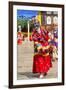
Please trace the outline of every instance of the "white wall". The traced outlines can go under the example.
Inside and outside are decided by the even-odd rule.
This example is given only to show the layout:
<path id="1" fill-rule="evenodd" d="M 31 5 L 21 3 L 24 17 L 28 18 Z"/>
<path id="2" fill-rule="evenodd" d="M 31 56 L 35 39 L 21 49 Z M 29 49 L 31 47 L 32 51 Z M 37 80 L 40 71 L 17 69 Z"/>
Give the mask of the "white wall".
<path id="1" fill-rule="evenodd" d="M 0 0 L 0 90 L 8 90 L 8 2 L 9 0 Z M 66 0 L 30 0 L 30 2 L 46 3 L 48 3 L 61 4 L 65 4 L 65 9 L 66 7 L 66 3 L 65 2 Z M 31 88 L 26 89 L 28 88 L 22 88 L 25 90 L 34 90 L 32 89 L 37 90 L 35 89 L 41 90 L 39 89 L 46 90 L 44 89 L 49 90 L 53 90 L 54 88 L 54 90 L 58 89 L 63 90 L 61 89 L 65 90 L 66 86 L 66 85 L 64 86 L 60 86 L 46 87 Z M 27 0 L 10 0 L 11 1 L 22 1 L 27 2 Z M 66 84 L 66 80 L 65 78 L 65 82 Z M 19 89 L 18 89 L 16 90 L 21 90 Z M 66 18 L 65 19 L 66 21 Z M 65 63 L 66 65 L 66 62 Z M 66 69 L 66 66 L 65 67 Z"/>

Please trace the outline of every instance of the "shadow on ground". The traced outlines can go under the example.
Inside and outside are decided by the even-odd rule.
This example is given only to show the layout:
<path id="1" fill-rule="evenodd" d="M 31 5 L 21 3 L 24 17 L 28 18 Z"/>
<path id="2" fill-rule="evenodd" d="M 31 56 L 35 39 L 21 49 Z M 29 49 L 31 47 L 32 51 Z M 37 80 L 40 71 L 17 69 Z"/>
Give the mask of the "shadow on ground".
<path id="1" fill-rule="evenodd" d="M 34 74 L 31 72 L 21 72 L 23 73 L 18 73 L 18 79 L 29 79 L 34 78 L 38 78 L 39 74 L 38 73 Z"/>
<path id="2" fill-rule="evenodd" d="M 21 72 L 23 73 L 18 73 L 17 79 L 19 80 L 24 79 L 38 79 L 39 75 L 39 73 L 34 73 L 34 74 L 31 72 Z M 54 76 L 54 73 L 48 73 L 45 77 L 44 75 L 44 79 L 51 78 L 57 78 L 57 74 L 56 72 Z"/>

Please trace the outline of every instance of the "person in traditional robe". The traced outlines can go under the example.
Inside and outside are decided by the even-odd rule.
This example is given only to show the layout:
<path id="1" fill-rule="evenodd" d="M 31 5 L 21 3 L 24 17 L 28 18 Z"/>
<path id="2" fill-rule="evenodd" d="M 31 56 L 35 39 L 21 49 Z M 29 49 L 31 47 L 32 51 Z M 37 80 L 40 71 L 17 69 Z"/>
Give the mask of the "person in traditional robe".
<path id="1" fill-rule="evenodd" d="M 34 53 L 35 53 L 33 59 L 33 73 L 39 73 L 39 78 L 43 78 L 47 73 L 50 68 L 51 66 L 52 68 L 51 57 L 49 53 L 50 45 L 49 47 L 48 39 L 49 39 L 48 35 L 48 31 L 44 30 L 43 25 L 40 29 L 40 26 L 36 31 L 36 28 L 33 32 L 33 35 L 32 35 L 34 43 L 34 45 L 36 49 Z"/>
<path id="2" fill-rule="evenodd" d="M 54 60 L 58 60 L 58 25 L 54 25 L 54 32 L 53 30 L 54 38 L 54 45 L 53 54 L 53 58 Z"/>
<path id="3" fill-rule="evenodd" d="M 18 26 L 17 38 L 17 44 L 20 45 L 22 44 L 23 36 L 21 30 L 21 26 Z"/>
<path id="4" fill-rule="evenodd" d="M 20 45 L 22 44 L 22 34 L 23 33 L 19 32 L 17 34 L 17 44 Z"/>

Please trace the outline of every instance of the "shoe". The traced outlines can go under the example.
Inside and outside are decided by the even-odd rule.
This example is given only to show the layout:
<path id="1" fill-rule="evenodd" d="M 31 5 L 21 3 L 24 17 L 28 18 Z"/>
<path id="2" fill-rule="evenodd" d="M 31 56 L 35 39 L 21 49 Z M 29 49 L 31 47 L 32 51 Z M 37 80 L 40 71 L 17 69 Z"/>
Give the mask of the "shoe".
<path id="1" fill-rule="evenodd" d="M 48 73 L 44 73 L 44 76 L 48 75 L 46 74 Z"/>
<path id="2" fill-rule="evenodd" d="M 39 77 L 41 79 L 45 77 L 41 74 Z"/>

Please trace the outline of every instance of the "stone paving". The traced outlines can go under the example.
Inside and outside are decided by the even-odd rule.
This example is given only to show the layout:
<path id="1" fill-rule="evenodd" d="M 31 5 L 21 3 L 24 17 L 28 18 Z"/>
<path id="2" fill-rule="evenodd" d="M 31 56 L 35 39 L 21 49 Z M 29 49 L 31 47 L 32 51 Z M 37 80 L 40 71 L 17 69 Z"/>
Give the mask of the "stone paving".
<path id="1" fill-rule="evenodd" d="M 18 45 L 18 63 L 17 67 L 18 67 L 17 73 L 18 73 L 17 79 L 33 79 L 33 78 L 37 79 L 38 78 L 38 74 L 33 74 L 32 71 L 33 62 L 34 48 L 34 43 L 32 42 L 25 41 L 21 44 L 23 45 Z M 48 76 L 43 77 L 46 78 L 56 78 L 57 76 L 58 66 L 57 61 L 58 63 L 57 59 L 55 62 L 52 62 L 53 66 L 49 71 L 47 75 Z"/>

